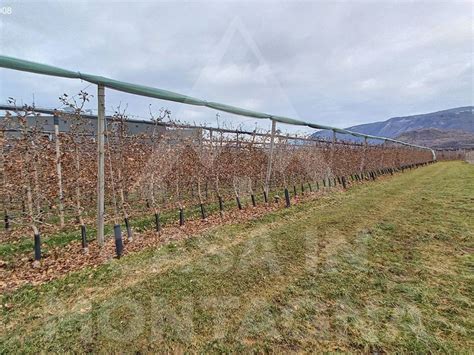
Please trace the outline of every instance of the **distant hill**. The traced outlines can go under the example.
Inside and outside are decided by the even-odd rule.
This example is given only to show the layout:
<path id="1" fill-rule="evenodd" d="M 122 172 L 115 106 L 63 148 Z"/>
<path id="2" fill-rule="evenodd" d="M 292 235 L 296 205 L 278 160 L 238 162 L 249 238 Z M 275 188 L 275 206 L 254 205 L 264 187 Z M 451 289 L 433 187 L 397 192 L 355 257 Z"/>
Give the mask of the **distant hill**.
<path id="1" fill-rule="evenodd" d="M 444 148 L 467 148 L 474 149 L 474 133 L 460 131 L 444 130 L 433 128 L 414 130 L 405 132 L 395 138 L 396 139 L 410 143 L 443 149 Z"/>
<path id="2" fill-rule="evenodd" d="M 474 133 L 474 119 L 473 106 L 467 106 L 430 113 L 401 117 L 394 117 L 384 121 L 365 124 L 349 127 L 346 129 L 361 133 L 392 138 L 399 137 L 406 132 L 430 129 L 435 129 L 445 131 L 450 131 L 449 135 L 454 138 L 454 135 L 460 132 Z M 317 131 L 313 136 L 321 138 L 331 138 L 333 134 L 329 131 Z M 419 134 L 428 136 L 429 132 Z M 432 134 L 439 136 L 439 133 L 431 132 Z M 352 139 L 349 137 L 343 137 L 346 139 Z"/>

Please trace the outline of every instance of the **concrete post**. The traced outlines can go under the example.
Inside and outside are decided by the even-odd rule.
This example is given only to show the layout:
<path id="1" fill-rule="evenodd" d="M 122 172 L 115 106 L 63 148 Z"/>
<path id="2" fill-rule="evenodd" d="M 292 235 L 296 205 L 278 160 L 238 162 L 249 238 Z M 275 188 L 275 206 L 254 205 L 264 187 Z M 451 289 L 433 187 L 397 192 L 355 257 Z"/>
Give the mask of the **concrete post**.
<path id="1" fill-rule="evenodd" d="M 265 189 L 266 195 L 268 198 L 269 194 L 270 182 L 271 178 L 272 166 L 273 157 L 274 145 L 274 140 L 276 132 L 276 121 L 272 120 L 271 135 L 270 146 L 269 159 L 267 169 L 265 184 Z"/>
<path id="2" fill-rule="evenodd" d="M 98 84 L 98 114 L 97 129 L 98 161 L 98 171 L 97 194 L 97 239 L 100 246 L 102 247 L 105 241 L 104 236 L 104 224 L 105 202 L 105 153 L 104 149 L 105 137 L 105 89 L 102 84 Z"/>

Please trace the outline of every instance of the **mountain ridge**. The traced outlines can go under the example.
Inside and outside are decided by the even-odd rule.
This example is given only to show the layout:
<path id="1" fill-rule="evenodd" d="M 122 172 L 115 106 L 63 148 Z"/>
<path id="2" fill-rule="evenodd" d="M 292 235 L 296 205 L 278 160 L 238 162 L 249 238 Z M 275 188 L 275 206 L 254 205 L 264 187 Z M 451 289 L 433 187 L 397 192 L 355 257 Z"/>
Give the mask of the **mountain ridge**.
<path id="1" fill-rule="evenodd" d="M 390 118 L 384 121 L 380 121 L 353 126 L 345 128 L 355 132 L 392 138 L 396 138 L 407 132 L 428 129 L 436 129 L 446 131 L 451 131 L 474 133 L 474 106 L 463 106 L 434 112 L 407 116 L 399 116 Z M 315 133 L 311 136 L 318 138 L 332 138 L 332 132 L 327 130 L 323 130 Z M 343 139 L 354 140 L 354 138 L 345 137 Z"/>
<path id="2" fill-rule="evenodd" d="M 474 149 L 474 133 L 450 130 L 443 130 L 435 128 L 428 128 L 424 129 L 407 131 L 396 137 L 396 139 L 409 143 L 432 147 L 438 149 Z"/>

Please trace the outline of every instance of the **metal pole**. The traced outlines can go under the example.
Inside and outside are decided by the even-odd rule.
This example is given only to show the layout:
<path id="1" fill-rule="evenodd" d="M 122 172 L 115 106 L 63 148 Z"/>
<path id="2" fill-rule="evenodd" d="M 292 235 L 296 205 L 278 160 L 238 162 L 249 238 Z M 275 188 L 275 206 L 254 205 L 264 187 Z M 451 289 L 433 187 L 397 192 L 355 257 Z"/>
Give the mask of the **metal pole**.
<path id="1" fill-rule="evenodd" d="M 265 188 L 266 194 L 268 197 L 269 193 L 270 181 L 271 177 L 272 167 L 273 154 L 274 146 L 274 140 L 276 132 L 276 121 L 272 120 L 271 134 L 270 145 L 269 160 L 267 168 L 266 178 L 265 183 Z"/>
<path id="2" fill-rule="evenodd" d="M 61 155 L 60 149 L 59 132 L 59 116 L 55 113 L 53 118 L 54 120 L 55 145 L 56 155 L 56 168 L 58 180 L 59 202 L 59 210 L 60 224 L 61 228 L 64 227 L 64 198 L 62 182 L 62 178 Z"/>
<path id="3" fill-rule="evenodd" d="M 7 231 L 10 229 L 9 212 L 9 208 L 10 194 L 7 190 L 7 185 L 6 158 L 4 152 L 4 146 L 6 142 L 6 136 L 4 131 L 0 129 L 0 164 L 1 168 L 0 172 L 2 177 L 3 191 L 1 194 L 2 199 L 4 208 L 4 226 Z"/>
<path id="4" fill-rule="evenodd" d="M 367 150 L 367 145 L 368 145 L 367 141 L 367 137 L 364 137 L 364 145 L 362 159 L 360 169 L 361 174 L 364 171 L 365 167 L 365 157 Z"/>
<path id="5" fill-rule="evenodd" d="M 334 152 L 336 140 L 336 131 L 334 130 L 332 130 L 332 139 L 331 150 L 330 155 L 331 175 L 335 175 L 334 162 Z"/>
<path id="6" fill-rule="evenodd" d="M 380 169 L 383 169 L 384 167 L 384 154 L 386 146 L 387 141 L 385 139 L 381 145 L 381 156 Z"/>
<path id="7" fill-rule="evenodd" d="M 97 195 L 97 238 L 98 242 L 101 247 L 104 245 L 104 221 L 105 199 L 105 156 L 104 152 L 105 132 L 105 89 L 102 84 L 98 84 L 98 114 L 97 129 L 98 161 L 98 172 Z"/>

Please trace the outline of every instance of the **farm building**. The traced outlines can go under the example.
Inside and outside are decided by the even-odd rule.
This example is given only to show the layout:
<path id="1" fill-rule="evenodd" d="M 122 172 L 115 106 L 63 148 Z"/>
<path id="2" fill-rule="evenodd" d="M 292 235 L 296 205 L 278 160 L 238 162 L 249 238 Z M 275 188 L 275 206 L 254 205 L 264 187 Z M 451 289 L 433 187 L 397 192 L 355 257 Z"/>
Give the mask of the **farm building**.
<path id="1" fill-rule="evenodd" d="M 178 130 L 173 129 L 171 125 L 159 122 L 156 125 L 153 121 L 130 119 L 126 119 L 126 125 L 127 135 L 139 135 L 150 136 L 153 134 L 160 136 L 171 135 L 180 139 L 187 138 L 199 138 L 202 133 L 200 129 L 196 128 L 181 128 Z M 37 116 L 32 115 L 27 118 L 27 125 L 29 129 L 35 129 L 51 136 L 51 140 L 54 132 L 54 109 L 47 109 L 35 108 L 35 112 L 39 112 Z M 60 111 L 58 117 L 59 132 L 64 133 L 68 133 L 73 129 L 73 125 L 77 124 L 77 120 L 70 112 Z M 17 135 L 20 128 L 20 124 L 17 117 L 13 113 L 7 123 L 5 115 L 0 116 L 0 125 L 8 135 Z M 84 134 L 94 136 L 97 134 L 97 116 L 89 114 L 82 114 L 83 123 L 80 129 Z M 108 123 L 115 121 L 115 118 L 111 116 L 106 117 Z M 0 110 L 6 111 L 6 106 L 0 106 Z"/>

